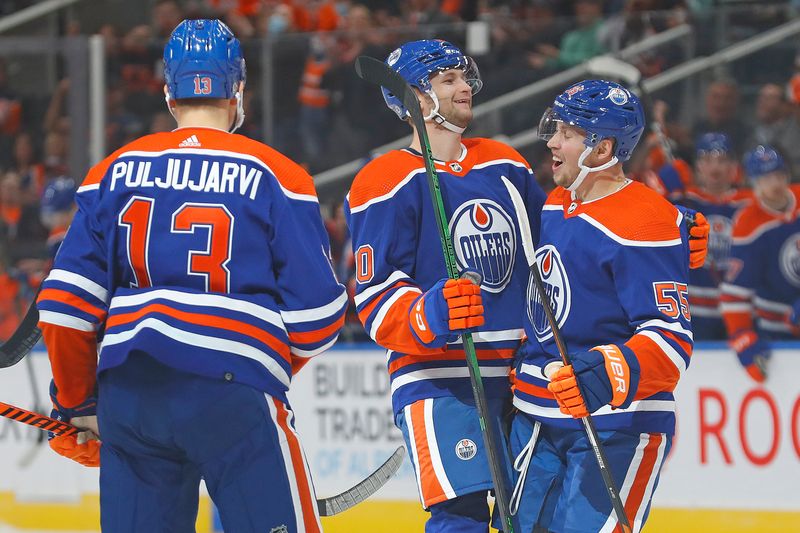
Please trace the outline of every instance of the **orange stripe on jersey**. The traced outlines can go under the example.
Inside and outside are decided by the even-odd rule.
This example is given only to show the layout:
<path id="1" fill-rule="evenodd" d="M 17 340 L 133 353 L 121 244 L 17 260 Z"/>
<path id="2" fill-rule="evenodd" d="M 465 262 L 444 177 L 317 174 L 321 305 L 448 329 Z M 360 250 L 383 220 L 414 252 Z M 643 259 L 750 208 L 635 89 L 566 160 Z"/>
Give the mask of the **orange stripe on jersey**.
<path id="1" fill-rule="evenodd" d="M 42 301 L 49 300 L 69 305 L 93 316 L 101 322 L 106 316 L 106 311 L 88 302 L 82 298 L 72 293 L 65 290 L 52 288 L 45 288 L 41 292 L 36 301 Z"/>
<path id="2" fill-rule="evenodd" d="M 308 480 L 308 474 L 306 470 L 305 460 L 297 436 L 288 423 L 288 412 L 283 403 L 276 399 L 272 398 L 278 414 L 277 419 L 279 426 L 287 438 L 291 459 L 299 494 L 301 509 L 294 512 L 301 511 L 307 533 L 321 533 L 316 515 L 314 510 L 316 506 Z"/>
<path id="3" fill-rule="evenodd" d="M 306 332 L 288 332 L 289 341 L 293 344 L 311 344 L 319 342 L 329 337 L 342 327 L 345 319 L 345 315 L 343 312 L 340 317 L 335 322 L 324 328 Z"/>
<path id="4" fill-rule="evenodd" d="M 766 225 L 772 223 L 781 223 L 786 217 L 785 213 L 777 213 L 766 211 L 758 200 L 753 202 L 739 211 L 733 219 L 732 234 L 733 239 L 745 239 L 753 236 L 759 232 Z M 796 184 L 790 185 L 790 189 L 794 198 L 795 204 L 794 211 L 795 216 L 800 208 L 800 186 Z"/>
<path id="5" fill-rule="evenodd" d="M 406 281 L 399 281 L 383 291 L 377 296 L 373 298 L 371 302 L 362 308 L 358 313 L 359 318 L 366 327 L 366 322 L 371 313 L 372 313 L 378 304 L 382 302 L 384 295 L 393 290 L 405 286 L 413 286 Z"/>
<path id="6" fill-rule="evenodd" d="M 415 299 L 421 295 L 417 293 L 407 293 L 395 301 L 384 317 L 376 333 L 375 342 L 385 348 L 403 353 L 432 354 L 444 353 L 445 348 L 428 348 L 418 342 L 414 337 L 411 331 L 409 321 L 409 311 Z M 382 294 L 373 300 L 369 305 L 365 306 L 359 314 L 359 318 L 366 327 L 366 321 L 375 308 L 380 304 L 384 303 Z M 391 288 L 406 285 L 411 285 L 406 282 L 399 282 Z"/>
<path id="7" fill-rule="evenodd" d="M 770 311 L 762 309 L 757 309 L 756 313 L 759 317 L 769 321 L 773 321 L 780 322 L 788 321 L 789 315 L 782 313 Z"/>
<path id="8" fill-rule="evenodd" d="M 753 330 L 753 322 L 752 315 L 748 312 L 740 312 L 723 312 L 723 318 L 727 331 L 730 336 L 741 330 Z"/>
<path id="9" fill-rule="evenodd" d="M 545 387 L 541 387 L 519 380 L 515 381 L 515 388 L 526 394 L 540 398 L 546 399 L 553 400 L 555 399 L 554 395 Z"/>
<path id="10" fill-rule="evenodd" d="M 683 352 L 691 357 L 693 345 L 672 332 L 667 330 L 660 330 L 661 336 L 670 340 L 679 345 Z"/>
<path id="11" fill-rule="evenodd" d="M 623 239 L 635 241 L 668 241 L 680 238 L 680 229 L 677 224 L 678 214 L 677 208 L 655 191 L 640 182 L 631 182 L 617 192 L 600 200 L 585 204 L 580 204 L 571 214 L 567 213 L 572 200 L 569 192 L 560 187 L 551 192 L 546 203 L 550 205 L 563 205 L 565 219 L 585 214 L 598 222 L 612 233 Z"/>
<path id="12" fill-rule="evenodd" d="M 425 400 L 420 400 L 413 403 L 410 407 L 414 438 L 414 445 L 416 449 L 421 490 L 423 502 L 426 507 L 445 499 L 444 490 L 436 475 L 433 465 L 428 440 L 425 418 Z"/>
<path id="13" fill-rule="evenodd" d="M 267 345 L 289 363 L 290 357 L 288 346 L 262 329 L 247 323 L 229 318 L 205 314 L 182 311 L 175 309 L 163 304 L 156 303 L 145 306 L 136 311 L 114 315 L 109 318 L 105 326 L 109 329 L 134 322 L 151 313 L 160 313 L 194 325 L 198 325 L 230 330 L 256 339 Z"/>
<path id="14" fill-rule="evenodd" d="M 656 462 L 658 458 L 658 451 L 663 439 L 663 434 L 651 433 L 643 451 L 642 458 L 635 475 L 633 483 L 624 503 L 625 514 L 632 525 L 642 504 L 646 504 L 650 502 L 642 502 L 650 480 L 658 466 Z M 623 533 L 619 524 L 614 528 L 614 533 Z"/>
<path id="15" fill-rule="evenodd" d="M 634 400 L 646 398 L 658 392 L 670 392 L 674 390 L 680 375 L 679 370 L 669 358 L 654 341 L 644 335 L 636 334 L 625 345 L 634 352 L 640 366 L 640 380 L 637 392 Z"/>
<path id="16" fill-rule="evenodd" d="M 360 170 L 353 181 L 349 195 L 349 203 L 351 210 L 365 204 L 371 200 L 387 194 L 400 184 L 412 171 L 417 170 L 424 175 L 424 165 L 422 159 L 405 151 L 396 150 L 387 153 L 371 161 Z"/>
<path id="17" fill-rule="evenodd" d="M 391 374 L 409 365 L 425 362 L 459 360 L 466 361 L 465 351 L 461 349 L 450 349 L 434 358 L 429 355 L 421 357 L 417 354 L 411 354 L 405 355 L 394 360 L 390 363 L 388 369 Z M 479 361 L 484 361 L 512 359 L 515 349 L 484 350 L 476 349 L 476 354 Z"/>
<path id="18" fill-rule="evenodd" d="M 711 297 L 707 297 L 693 296 L 689 295 L 689 300 L 690 306 L 709 307 L 715 307 L 719 304 L 719 299 Z"/>
<path id="19" fill-rule="evenodd" d="M 63 406 L 69 408 L 79 405 L 92 395 L 96 380 L 97 356 L 97 338 L 95 332 L 87 332 L 43 322 L 39 322 L 38 326 L 42 331 L 52 369 L 53 376 L 58 390 L 57 399 Z"/>

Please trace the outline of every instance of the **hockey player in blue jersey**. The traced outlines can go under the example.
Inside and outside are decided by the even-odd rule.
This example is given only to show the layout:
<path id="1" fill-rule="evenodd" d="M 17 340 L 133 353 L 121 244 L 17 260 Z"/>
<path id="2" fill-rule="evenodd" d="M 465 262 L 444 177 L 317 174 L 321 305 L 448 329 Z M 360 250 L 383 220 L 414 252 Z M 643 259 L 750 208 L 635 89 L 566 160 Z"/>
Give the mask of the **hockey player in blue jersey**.
<path id="1" fill-rule="evenodd" d="M 568 87 L 544 114 L 538 130 L 552 152 L 555 188 L 543 209 L 537 257 L 541 275 L 573 364 L 564 367 L 533 283 L 529 284 L 527 341 L 518 353 L 514 404 L 519 410 L 512 423 L 511 446 L 515 457 L 516 485 L 511 508 L 517 508 L 522 531 L 579 532 L 608 532 L 620 530 L 591 446 L 578 418 L 592 414 L 611 470 L 634 533 L 644 525 L 661 467 L 670 447 L 675 423 L 675 405 L 672 390 L 689 363 L 693 343 L 687 294 L 688 274 L 686 229 L 681 212 L 651 189 L 625 178 L 621 163 L 629 158 L 644 129 L 644 114 L 636 96 L 617 83 L 588 79 Z"/>
<path id="2" fill-rule="evenodd" d="M 707 218 L 710 229 L 709 240 L 709 255 L 702 268 L 690 270 L 689 300 L 692 316 L 692 330 L 696 340 L 725 340 L 727 336 L 719 306 L 720 293 L 719 286 L 728 267 L 728 257 L 730 252 L 732 220 L 735 213 L 752 202 L 753 196 L 751 189 L 737 187 L 738 177 L 738 162 L 730 140 L 725 133 L 709 132 L 702 135 L 695 141 L 696 155 L 693 179 L 691 171 L 684 161 L 676 160 L 659 169 L 659 175 L 665 183 L 680 181 L 677 176 L 684 171 L 689 174 L 689 181 L 693 184 L 670 195 L 672 201 L 702 212 Z"/>
<path id="3" fill-rule="evenodd" d="M 185 20 L 173 31 L 164 52 L 167 103 L 179 126 L 175 131 L 146 136 L 119 149 L 90 170 L 76 196 L 78 211 L 38 299 L 41 326 L 53 369 L 54 415 L 90 430 L 73 437 L 53 437 L 51 448 L 84 464 L 100 466 L 101 525 L 104 532 L 194 532 L 201 478 L 219 510 L 224 529 L 234 532 L 316 532 L 321 530 L 312 482 L 294 426 L 294 417 L 286 396 L 293 375 L 309 359 L 334 343 L 344 318 L 346 297 L 329 264 L 329 248 L 312 179 L 301 167 L 265 145 L 232 133 L 241 124 L 245 66 L 238 39 L 218 20 Z"/>
<path id="4" fill-rule="evenodd" d="M 733 222 L 730 268 L 722 285 L 721 308 L 729 335 L 729 344 L 750 377 L 760 384 L 767 379 L 767 364 L 770 354 L 768 341 L 794 339 L 800 336 L 800 220 L 800 185 L 790 185 L 790 176 L 783 158 L 774 147 L 761 145 L 746 153 L 743 162 L 746 175 L 753 188 L 757 200 L 739 212 Z"/>
<path id="5" fill-rule="evenodd" d="M 387 350 L 394 413 L 413 460 L 422 507 L 430 511 L 426 532 L 487 533 L 490 516 L 486 497 L 492 483 L 460 334 L 469 328 L 473 333 L 481 373 L 493 418 L 489 423 L 499 425 L 502 412 L 510 400 L 509 374 L 515 352 L 523 335 L 521 319 L 528 271 L 511 200 L 500 176 L 508 178 L 526 199 L 531 213 L 530 223 L 537 233 L 544 195 L 535 180 L 529 164 L 514 149 L 490 139 L 466 139 L 461 136 L 472 119 L 472 98 L 482 84 L 473 60 L 445 40 L 407 42 L 394 51 L 386 61 L 418 91 L 458 261 L 461 271 L 476 270 L 482 275 L 480 290 L 470 280 L 448 281 L 417 136 L 409 148 L 390 152 L 369 162 L 356 176 L 344 207 L 351 231 L 356 268 L 356 302 L 358 314 L 371 338 Z M 386 103 L 402 120 L 409 120 L 401 100 L 384 90 Z"/>

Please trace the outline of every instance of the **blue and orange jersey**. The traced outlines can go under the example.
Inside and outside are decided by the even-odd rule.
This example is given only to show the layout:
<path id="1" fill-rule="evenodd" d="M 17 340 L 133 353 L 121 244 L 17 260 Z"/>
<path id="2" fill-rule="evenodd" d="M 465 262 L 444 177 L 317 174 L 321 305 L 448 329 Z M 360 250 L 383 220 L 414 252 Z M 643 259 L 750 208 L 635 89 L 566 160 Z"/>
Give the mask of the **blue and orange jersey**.
<path id="1" fill-rule="evenodd" d="M 462 343 L 458 341 L 433 350 L 417 342 L 410 328 L 409 311 L 416 300 L 447 273 L 422 157 L 410 149 L 389 152 L 367 164 L 356 177 L 345 204 L 345 212 L 351 230 L 356 269 L 356 304 L 359 317 L 370 337 L 387 350 L 394 412 L 420 399 L 453 396 L 471 397 L 469 375 Z M 538 236 L 540 210 L 545 198 L 535 179 L 528 163 L 512 148 L 488 139 L 463 140 L 461 156 L 456 160 L 435 162 L 459 270 L 474 269 L 482 274 L 482 293 L 486 322 L 473 336 L 487 395 L 497 397 L 509 396 L 508 376 L 514 353 L 523 335 L 524 293 L 529 271 L 521 244 L 515 211 L 501 176 L 509 179 L 527 202 L 527 213 L 534 235 Z"/>
<path id="2" fill-rule="evenodd" d="M 61 402 L 68 407 L 83 400 L 94 385 L 94 365 L 101 371 L 121 364 L 132 353 L 143 352 L 172 367 L 194 373 L 244 383 L 284 400 L 294 369 L 335 342 L 347 307 L 344 287 L 337 282 L 329 260 L 329 244 L 311 177 L 300 167 L 271 148 L 242 136 L 207 128 L 186 128 L 147 136 L 126 145 L 91 169 L 76 195 L 78 210 L 37 302 Z M 96 348 L 98 332 L 103 331 L 98 363 Z"/>
<path id="3" fill-rule="evenodd" d="M 675 421 L 674 387 L 689 364 L 693 343 L 688 297 L 688 241 L 683 217 L 677 209 L 657 193 L 638 182 L 627 181 L 617 192 L 585 203 L 573 201 L 569 192 L 560 187 L 551 192 L 542 213 L 541 241 L 536 253 L 545 289 L 549 295 L 557 323 L 570 353 L 585 351 L 600 345 L 615 344 L 629 356 L 635 357 L 641 372 L 636 396 L 628 408 L 612 410 L 608 405 L 597 411 L 594 418 L 598 429 L 616 429 L 643 432 L 673 433 Z M 560 358 L 535 285 L 530 281 L 527 295 L 528 319 L 525 326 L 528 342 L 517 365 L 514 405 L 543 423 L 579 429 L 580 422 L 561 413 L 553 396 L 547 389 L 548 381 L 543 372 L 546 363 Z"/>
<path id="4" fill-rule="evenodd" d="M 755 330 L 769 338 L 782 339 L 797 337 L 800 331 L 789 322 L 793 304 L 800 298 L 800 219 L 800 185 L 791 185 L 790 204 L 784 212 L 775 212 L 757 201 L 738 213 L 734 220 L 730 267 L 722 285 L 721 308 L 729 334 L 745 330 Z"/>
<path id="5" fill-rule="evenodd" d="M 753 202 L 753 192 L 748 189 L 733 189 L 723 195 L 715 196 L 696 188 L 690 187 L 678 203 L 687 207 L 703 213 L 707 219 L 710 227 L 707 258 L 701 268 L 690 270 L 689 281 L 689 299 L 693 321 L 693 332 L 697 340 L 726 339 L 724 325 L 719 307 L 720 297 L 719 285 L 724 279 L 728 267 L 731 244 L 733 218 L 736 212 Z"/>

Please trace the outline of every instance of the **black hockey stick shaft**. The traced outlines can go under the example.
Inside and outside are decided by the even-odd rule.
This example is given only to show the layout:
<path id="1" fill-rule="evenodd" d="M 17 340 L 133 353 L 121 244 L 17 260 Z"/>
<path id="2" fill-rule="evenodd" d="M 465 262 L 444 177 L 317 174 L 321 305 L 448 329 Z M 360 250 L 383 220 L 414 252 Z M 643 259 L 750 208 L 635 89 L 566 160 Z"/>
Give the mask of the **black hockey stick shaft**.
<path id="1" fill-rule="evenodd" d="M 351 508 L 367 499 L 380 489 L 398 470 L 402 463 L 405 452 L 404 448 L 400 445 L 386 461 L 366 478 L 351 488 L 335 496 L 316 500 L 320 516 L 333 516 Z M 44 431 L 50 431 L 57 436 L 68 435 L 74 435 L 84 430 L 65 422 L 2 402 L 0 402 L 0 415 L 14 421 L 26 424 Z"/>
<path id="2" fill-rule="evenodd" d="M 515 209 L 516 216 L 523 246 L 534 284 L 552 332 L 555 343 L 564 365 L 571 365 L 571 360 L 554 314 L 548 293 L 544 289 L 543 282 L 539 271 L 535 248 L 524 202 L 516 187 L 503 175 L 502 179 L 508 191 Z M 581 418 L 587 436 L 595 456 L 608 494 L 615 513 L 624 533 L 628 533 L 632 531 L 623 503 L 609 467 L 604 448 L 599 438 L 591 415 Z M 579 392 L 584 395 L 578 382 Z"/>
<path id="3" fill-rule="evenodd" d="M 402 100 L 404 105 L 410 114 L 419 139 L 429 188 L 448 275 L 451 279 L 459 279 L 459 273 L 443 201 L 437 172 L 434 166 L 432 154 L 424 120 L 416 93 L 400 75 L 382 61 L 366 56 L 360 56 L 356 61 L 355 66 L 358 76 L 368 82 L 384 87 Z M 504 533 L 514 533 L 514 525 L 509 509 L 508 487 L 506 483 L 506 473 L 498 450 L 502 449 L 496 426 L 491 417 L 473 341 L 471 333 L 467 332 L 462 337 L 473 394 L 495 491 L 496 506 L 499 510 Z"/>
<path id="4" fill-rule="evenodd" d="M 14 365 L 24 358 L 32 349 L 41 337 L 41 331 L 38 327 L 39 314 L 36 305 L 36 299 L 38 290 L 25 315 L 15 331 L 7 341 L 0 346 L 0 368 L 6 368 Z"/>

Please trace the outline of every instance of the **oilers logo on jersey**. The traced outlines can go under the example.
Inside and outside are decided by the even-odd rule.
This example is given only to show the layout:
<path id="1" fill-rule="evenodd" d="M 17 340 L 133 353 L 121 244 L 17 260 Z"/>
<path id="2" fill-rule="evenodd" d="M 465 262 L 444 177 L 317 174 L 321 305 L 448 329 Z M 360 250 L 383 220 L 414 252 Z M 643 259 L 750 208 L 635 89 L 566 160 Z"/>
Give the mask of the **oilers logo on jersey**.
<path id="1" fill-rule="evenodd" d="M 482 276 L 483 281 L 481 286 L 484 290 L 494 293 L 500 293 L 510 280 L 513 269 L 516 246 L 516 235 L 512 219 L 499 204 L 487 199 L 478 199 L 463 203 L 455 211 L 450 224 L 459 270 L 472 269 L 477 270 Z"/>
<path id="2" fill-rule="evenodd" d="M 536 251 L 536 259 L 541 275 L 543 286 L 549 297 L 557 324 L 562 327 L 569 315 L 570 305 L 570 284 L 564 266 L 557 249 L 551 245 L 544 245 Z M 552 337 L 552 331 L 546 317 L 541 299 L 531 276 L 528 284 L 527 305 L 528 318 L 532 325 L 538 341 L 542 342 Z"/>
<path id="3" fill-rule="evenodd" d="M 726 216 L 710 214 L 707 218 L 710 228 L 708 248 L 708 259 L 705 263 L 704 268 L 709 268 L 712 264 L 715 268 L 723 270 L 727 267 L 732 239 L 732 220 Z"/>
<path id="4" fill-rule="evenodd" d="M 796 287 L 800 287 L 800 233 L 795 233 L 786 239 L 781 247 L 779 255 L 779 264 L 781 272 L 787 281 Z"/>

